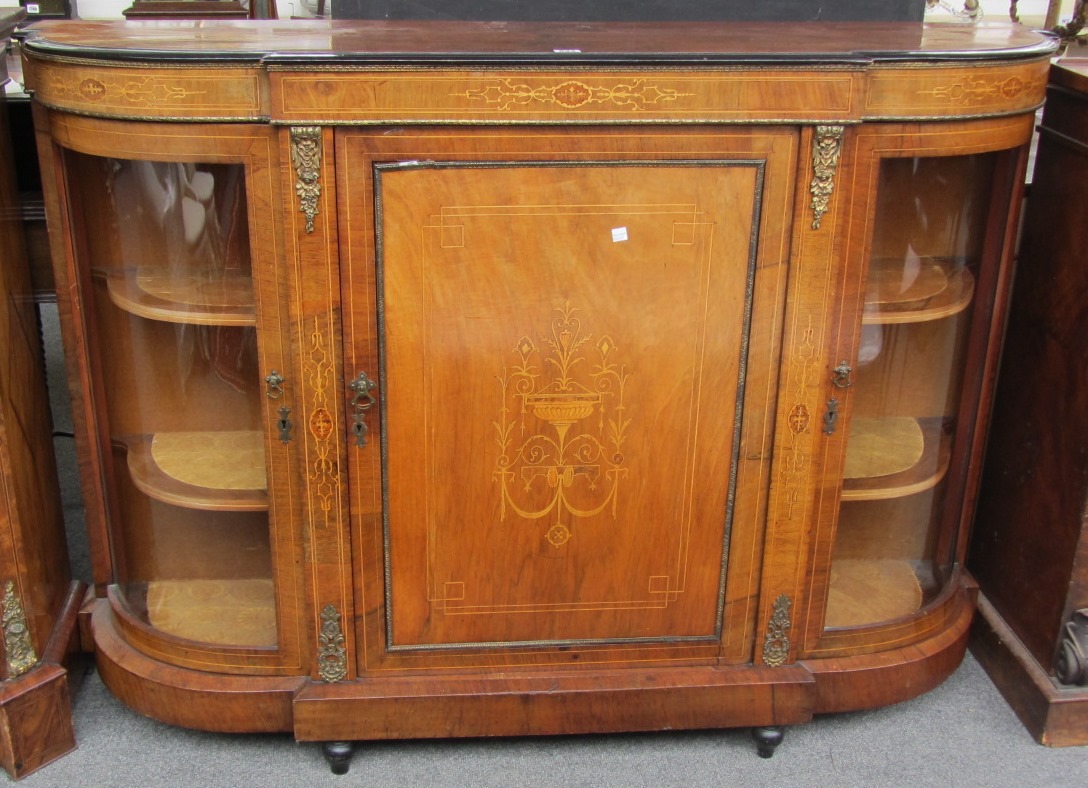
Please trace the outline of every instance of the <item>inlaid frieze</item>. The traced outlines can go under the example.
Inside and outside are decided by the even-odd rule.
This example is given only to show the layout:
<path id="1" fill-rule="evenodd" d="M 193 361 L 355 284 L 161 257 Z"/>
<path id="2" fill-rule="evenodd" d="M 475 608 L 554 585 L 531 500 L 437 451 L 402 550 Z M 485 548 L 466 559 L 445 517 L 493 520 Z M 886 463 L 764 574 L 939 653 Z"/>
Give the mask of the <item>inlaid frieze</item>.
<path id="1" fill-rule="evenodd" d="M 54 64 L 35 87 L 35 95 L 41 102 L 50 107 L 109 117 L 128 117 L 146 119 L 256 119 L 262 116 L 260 94 L 261 79 L 257 69 L 165 69 L 122 67 L 113 69 L 89 68 L 74 64 Z"/>
<path id="2" fill-rule="evenodd" d="M 669 73 L 645 72 L 590 72 L 574 76 L 569 72 L 523 71 L 511 73 L 420 71 L 373 72 L 323 71 L 317 74 L 273 71 L 269 75 L 273 89 L 274 119 L 289 123 L 353 123 L 450 121 L 455 122 L 482 121 L 505 123 L 540 121 L 600 122 L 615 119 L 662 122 L 699 115 L 710 121 L 744 121 L 757 116 L 781 121 L 812 122 L 843 120 L 856 116 L 860 71 L 847 68 L 814 81 L 798 69 L 760 70 L 757 78 L 747 69 L 706 71 L 694 70 Z"/>

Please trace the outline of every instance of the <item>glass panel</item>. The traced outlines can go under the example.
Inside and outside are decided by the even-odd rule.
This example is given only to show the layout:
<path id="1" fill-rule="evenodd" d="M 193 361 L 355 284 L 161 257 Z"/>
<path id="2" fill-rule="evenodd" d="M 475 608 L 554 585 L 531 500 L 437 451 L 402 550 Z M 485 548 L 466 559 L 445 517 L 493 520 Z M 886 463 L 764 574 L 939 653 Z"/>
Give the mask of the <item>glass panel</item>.
<path id="1" fill-rule="evenodd" d="M 885 160 L 881 165 L 877 209 L 866 286 L 860 345 L 853 375 L 853 399 L 826 623 L 828 627 L 860 626 L 892 619 L 915 612 L 936 597 L 949 573 L 959 509 L 950 467 L 964 395 L 964 365 L 991 202 L 995 155 Z"/>
<path id="2" fill-rule="evenodd" d="M 188 639 L 237 646 L 274 646 L 276 634 L 262 412 L 264 395 L 258 366 L 255 311 L 247 228 L 243 166 L 118 160 L 68 153 L 75 212 L 84 231 L 78 252 L 86 270 L 100 391 L 112 460 L 109 500 L 116 579 L 132 611 L 162 631 Z"/>

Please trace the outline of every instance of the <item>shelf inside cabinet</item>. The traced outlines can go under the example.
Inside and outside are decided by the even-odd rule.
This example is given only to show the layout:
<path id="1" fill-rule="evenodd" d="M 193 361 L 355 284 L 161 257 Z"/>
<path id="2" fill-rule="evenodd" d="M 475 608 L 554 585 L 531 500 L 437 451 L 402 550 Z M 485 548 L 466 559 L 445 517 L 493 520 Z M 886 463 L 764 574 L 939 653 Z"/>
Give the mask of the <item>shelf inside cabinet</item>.
<path id="1" fill-rule="evenodd" d="M 221 511 L 262 511 L 268 509 L 268 500 L 264 450 L 264 435 L 259 431 L 220 431 L 216 432 L 167 432 L 141 436 L 126 443 L 128 451 L 128 465 L 133 481 L 140 490 L 154 499 L 186 508 Z"/>
<path id="2" fill-rule="evenodd" d="M 213 580 L 162 580 L 149 582 L 147 589 L 148 622 L 155 628 L 172 635 L 196 641 L 237 646 L 274 646 L 277 642 L 273 580 L 269 579 L 232 579 Z"/>
<path id="3" fill-rule="evenodd" d="M 843 489 L 840 497 L 844 501 L 880 500 L 914 494 L 935 487 L 947 473 L 950 456 L 950 441 L 944 436 L 940 419 L 916 419 L 908 417 L 873 418 L 855 417 L 851 422 L 846 451 Z"/>
<path id="4" fill-rule="evenodd" d="M 897 559 L 838 559 L 833 562 L 825 620 L 825 627 L 831 628 L 867 625 L 890 620 L 914 613 L 920 609 L 923 601 L 922 589 L 911 562 Z"/>
<path id="5" fill-rule="evenodd" d="M 112 302 L 123 310 L 144 318 L 177 323 L 230 326 L 252 326 L 256 324 L 255 302 L 252 278 L 241 272 L 222 272 L 214 276 L 178 275 L 169 271 L 152 268 L 127 268 L 105 272 L 108 293 Z"/>
<path id="6" fill-rule="evenodd" d="M 871 262 L 862 324 L 896 324 L 922 322 L 949 317 L 965 310 L 971 303 L 974 293 L 974 278 L 969 269 L 949 258 L 925 257 L 918 260 L 917 268 L 908 275 L 902 259 L 876 259 Z"/>

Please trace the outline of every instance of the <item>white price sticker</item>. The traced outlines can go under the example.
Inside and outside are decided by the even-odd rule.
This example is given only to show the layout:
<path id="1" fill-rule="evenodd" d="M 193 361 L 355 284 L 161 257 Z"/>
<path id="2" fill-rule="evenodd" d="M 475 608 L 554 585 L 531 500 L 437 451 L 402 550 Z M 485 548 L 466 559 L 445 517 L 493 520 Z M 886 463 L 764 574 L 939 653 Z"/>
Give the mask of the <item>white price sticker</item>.
<path id="1" fill-rule="evenodd" d="M 613 228 L 611 232 L 613 242 L 622 242 L 628 240 L 628 232 L 626 227 L 620 227 L 616 228 Z"/>

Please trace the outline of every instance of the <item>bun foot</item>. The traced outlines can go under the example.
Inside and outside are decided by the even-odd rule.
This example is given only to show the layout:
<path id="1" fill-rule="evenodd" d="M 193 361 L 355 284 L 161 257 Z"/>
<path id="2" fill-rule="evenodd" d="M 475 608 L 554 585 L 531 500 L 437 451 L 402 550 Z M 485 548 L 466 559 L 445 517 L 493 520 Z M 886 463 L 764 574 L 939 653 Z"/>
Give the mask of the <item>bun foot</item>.
<path id="1" fill-rule="evenodd" d="M 343 775 L 347 773 L 349 769 L 352 757 L 353 749 L 353 743 L 341 741 L 339 742 L 328 742 L 324 744 L 324 754 L 327 762 L 333 774 L 338 775 Z"/>
<path id="2" fill-rule="evenodd" d="M 760 757 L 765 758 L 772 758 L 776 749 L 784 739 L 784 729 L 780 726 L 752 727 L 751 735 L 757 746 L 757 752 Z"/>

